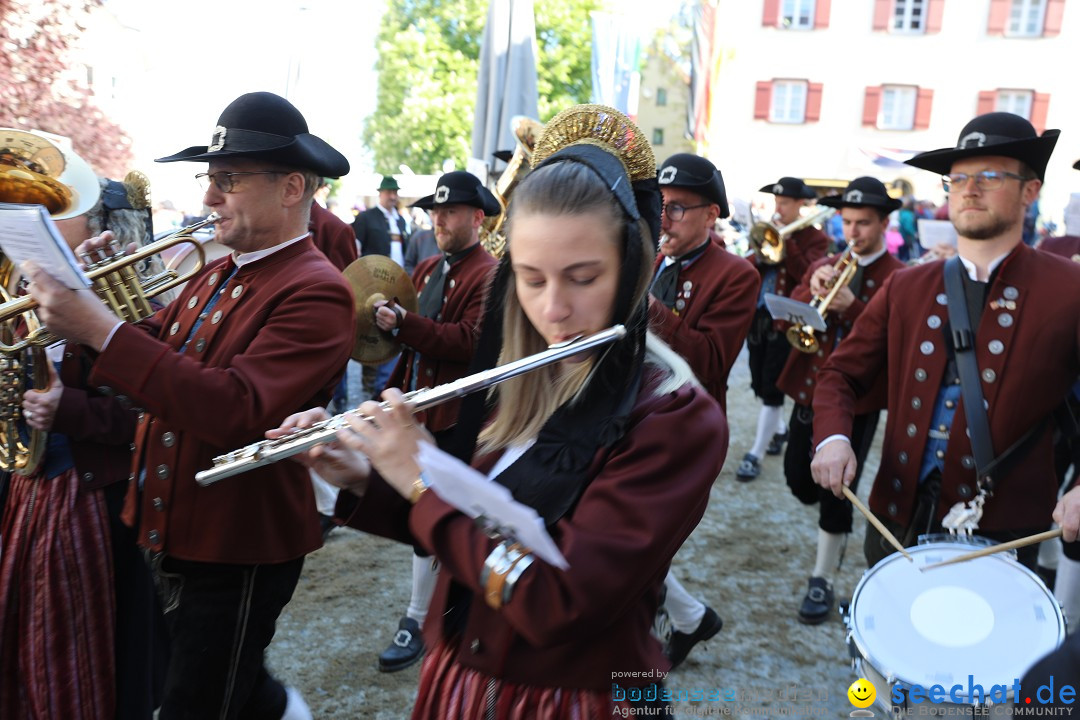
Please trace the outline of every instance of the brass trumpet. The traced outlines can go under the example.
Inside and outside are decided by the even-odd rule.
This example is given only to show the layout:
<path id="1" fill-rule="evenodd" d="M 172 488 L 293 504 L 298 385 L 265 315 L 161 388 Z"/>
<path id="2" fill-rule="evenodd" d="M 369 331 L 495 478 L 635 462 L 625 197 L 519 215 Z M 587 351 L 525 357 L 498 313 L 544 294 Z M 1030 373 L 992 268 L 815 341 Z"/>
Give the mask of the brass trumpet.
<path id="1" fill-rule="evenodd" d="M 827 293 L 823 296 L 815 295 L 809 304 L 824 318 L 829 305 L 833 300 L 840 289 L 848 285 L 856 272 L 858 265 L 850 246 L 841 255 L 833 267 L 838 273 L 827 285 Z M 809 325 L 802 325 L 794 324 L 786 331 L 786 338 L 795 349 L 808 354 L 817 352 L 820 347 L 820 343 L 815 333 L 814 328 Z"/>
<path id="2" fill-rule="evenodd" d="M 824 207 L 811 214 L 804 216 L 785 226 L 779 227 L 770 222 L 757 222 L 751 227 L 748 239 L 751 247 L 763 263 L 769 265 L 776 265 L 782 262 L 786 255 L 786 242 L 789 236 L 805 227 L 825 221 L 837 211 L 833 208 Z"/>
<path id="3" fill-rule="evenodd" d="M 125 249 L 115 245 L 101 251 L 102 256 L 96 260 L 88 255 L 82 255 L 87 277 L 92 281 L 92 288 L 103 302 L 118 318 L 127 322 L 138 322 L 154 313 L 147 299 L 185 283 L 200 272 L 205 262 L 205 253 L 201 244 L 192 236 L 196 231 L 217 222 L 221 217 L 216 213 L 211 213 L 206 219 L 183 228 L 130 254 L 125 254 Z M 134 265 L 169 248 L 186 243 L 192 244 L 199 260 L 184 275 L 169 269 L 147 278 L 139 277 Z M 0 354 L 12 355 L 30 346 L 45 347 L 57 341 L 44 325 L 35 324 L 22 338 L 8 342 L 0 336 Z M 29 296 L 23 296 L 0 302 L 0 327 L 37 308 L 38 302 Z"/>

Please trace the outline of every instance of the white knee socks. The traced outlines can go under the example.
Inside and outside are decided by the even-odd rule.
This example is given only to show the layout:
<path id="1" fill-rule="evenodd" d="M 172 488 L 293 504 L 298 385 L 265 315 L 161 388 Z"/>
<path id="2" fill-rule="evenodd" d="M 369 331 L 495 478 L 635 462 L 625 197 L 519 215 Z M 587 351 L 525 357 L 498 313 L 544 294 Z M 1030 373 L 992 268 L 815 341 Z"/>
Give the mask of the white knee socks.
<path id="1" fill-rule="evenodd" d="M 668 612 L 672 627 L 679 632 L 690 633 L 697 629 L 704 617 L 705 605 L 688 593 L 669 569 L 668 573 L 665 579 L 666 593 L 665 606 Z"/>
<path id="2" fill-rule="evenodd" d="M 753 446 L 749 452 L 759 459 L 764 457 L 766 449 L 774 434 L 778 433 L 783 423 L 782 417 L 783 407 L 777 407 L 763 406 L 759 414 L 755 439 Z"/>
<path id="3" fill-rule="evenodd" d="M 438 574 L 438 570 L 433 557 L 419 557 L 413 553 L 412 558 L 412 591 L 406 615 L 422 625 L 427 613 L 432 597 Z"/>
<path id="4" fill-rule="evenodd" d="M 831 583 L 840 561 L 840 557 L 843 546 L 845 535 L 841 533 L 829 533 L 818 527 L 817 550 L 815 565 L 811 576 L 824 578 Z"/>

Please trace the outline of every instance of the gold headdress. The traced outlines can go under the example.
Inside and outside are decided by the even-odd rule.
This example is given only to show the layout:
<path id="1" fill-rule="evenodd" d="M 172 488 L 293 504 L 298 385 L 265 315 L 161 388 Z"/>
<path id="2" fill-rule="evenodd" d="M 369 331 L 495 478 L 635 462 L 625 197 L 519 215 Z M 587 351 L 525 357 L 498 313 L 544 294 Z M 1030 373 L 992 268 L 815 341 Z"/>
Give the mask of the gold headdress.
<path id="1" fill-rule="evenodd" d="M 584 104 L 568 108 L 559 113 L 547 123 L 534 148 L 531 163 L 534 168 L 557 151 L 574 144 L 592 144 L 613 153 L 622 163 L 631 181 L 656 178 L 656 161 L 651 147 L 639 128 L 619 110 L 604 105 Z"/>

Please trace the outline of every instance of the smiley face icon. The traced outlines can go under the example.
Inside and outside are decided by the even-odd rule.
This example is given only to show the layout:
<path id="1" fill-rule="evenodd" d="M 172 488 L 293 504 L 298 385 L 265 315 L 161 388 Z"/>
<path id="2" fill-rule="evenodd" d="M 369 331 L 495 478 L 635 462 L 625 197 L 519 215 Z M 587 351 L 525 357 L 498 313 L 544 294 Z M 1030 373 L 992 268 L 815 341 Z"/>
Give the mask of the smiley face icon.
<path id="1" fill-rule="evenodd" d="M 876 700 L 876 690 L 873 684 L 863 678 L 859 678 L 848 688 L 847 695 L 852 705 L 858 708 L 867 708 Z"/>

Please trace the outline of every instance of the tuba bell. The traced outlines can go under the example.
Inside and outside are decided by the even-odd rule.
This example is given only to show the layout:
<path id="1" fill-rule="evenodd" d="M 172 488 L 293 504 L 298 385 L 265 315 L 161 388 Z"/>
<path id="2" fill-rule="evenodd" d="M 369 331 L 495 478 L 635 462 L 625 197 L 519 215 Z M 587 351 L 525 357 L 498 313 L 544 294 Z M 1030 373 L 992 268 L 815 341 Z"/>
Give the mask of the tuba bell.
<path id="1" fill-rule="evenodd" d="M 480 230 L 481 243 L 488 252 L 496 258 L 500 258 L 505 250 L 506 238 L 502 230 L 506 217 L 511 194 L 516 186 L 529 173 L 533 148 L 544 127 L 539 121 L 523 116 L 516 116 L 510 121 L 515 140 L 515 148 L 512 155 L 499 179 L 493 192 L 501 207 L 500 214 L 485 220 Z"/>
<path id="2" fill-rule="evenodd" d="M 833 267 L 837 274 L 827 284 L 827 293 L 823 296 L 815 295 L 809 304 L 824 318 L 828 308 L 838 292 L 850 283 L 857 269 L 858 264 L 850 246 L 840 256 Z M 810 354 L 818 351 L 820 344 L 813 327 L 809 325 L 802 325 L 794 324 L 786 331 L 786 338 L 793 347 L 801 352 Z"/>
<path id="3" fill-rule="evenodd" d="M 784 226 L 778 227 L 770 222 L 757 222 L 751 227 L 748 238 L 750 246 L 764 265 L 776 265 L 782 262 L 786 255 L 786 240 L 794 233 L 806 227 L 823 222 L 835 213 L 836 209 L 823 207 Z"/>

